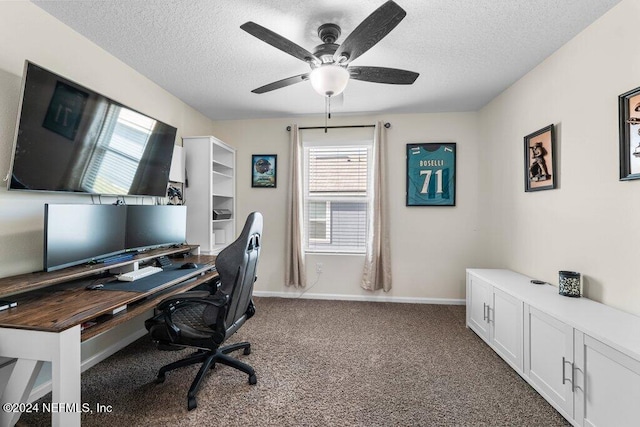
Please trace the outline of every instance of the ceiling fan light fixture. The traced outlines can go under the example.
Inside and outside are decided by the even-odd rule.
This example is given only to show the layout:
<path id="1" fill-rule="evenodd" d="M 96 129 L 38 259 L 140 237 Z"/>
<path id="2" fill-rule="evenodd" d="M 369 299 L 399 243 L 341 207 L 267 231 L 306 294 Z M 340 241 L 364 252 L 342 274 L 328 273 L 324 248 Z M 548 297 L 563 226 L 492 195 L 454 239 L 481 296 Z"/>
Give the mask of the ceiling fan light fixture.
<path id="1" fill-rule="evenodd" d="M 325 64 L 313 69 L 310 74 L 309 78 L 315 91 L 322 96 L 326 97 L 330 97 L 338 95 L 343 92 L 346 87 L 350 77 L 349 73 L 345 67 L 340 66 L 333 64 Z"/>

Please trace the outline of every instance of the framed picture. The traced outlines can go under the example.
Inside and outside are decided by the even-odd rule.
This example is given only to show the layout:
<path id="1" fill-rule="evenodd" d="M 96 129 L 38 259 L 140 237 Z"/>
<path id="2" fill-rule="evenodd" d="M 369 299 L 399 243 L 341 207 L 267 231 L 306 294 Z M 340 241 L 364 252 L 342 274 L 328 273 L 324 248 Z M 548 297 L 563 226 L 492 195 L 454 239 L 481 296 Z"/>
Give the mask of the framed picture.
<path id="1" fill-rule="evenodd" d="M 619 144 L 620 164 L 620 180 L 640 179 L 640 87 L 619 96 L 619 136 L 620 140 Z"/>
<path id="2" fill-rule="evenodd" d="M 56 87 L 52 96 L 43 124 L 44 127 L 70 140 L 75 140 L 76 135 L 89 95 L 87 93 L 61 82 L 57 82 Z"/>
<path id="3" fill-rule="evenodd" d="M 456 143 L 415 143 L 417 144 L 406 144 L 407 173 L 406 192 L 406 206 L 455 206 Z"/>
<path id="4" fill-rule="evenodd" d="M 276 188 L 277 184 L 277 155 L 273 154 L 254 154 L 252 157 L 252 187 L 263 188 Z"/>
<path id="5" fill-rule="evenodd" d="M 552 124 L 524 137 L 524 168 L 525 190 L 527 192 L 546 190 L 556 188 L 556 177 L 557 173 L 555 159 L 555 134 L 554 125 Z"/>

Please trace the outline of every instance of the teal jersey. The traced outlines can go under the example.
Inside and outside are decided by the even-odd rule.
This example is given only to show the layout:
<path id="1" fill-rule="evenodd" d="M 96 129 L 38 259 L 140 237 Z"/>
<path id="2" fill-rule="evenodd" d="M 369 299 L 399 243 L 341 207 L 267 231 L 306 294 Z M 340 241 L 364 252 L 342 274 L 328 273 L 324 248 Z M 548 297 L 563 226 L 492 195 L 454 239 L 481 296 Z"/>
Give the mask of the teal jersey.
<path id="1" fill-rule="evenodd" d="M 455 153 L 456 147 L 455 143 L 426 143 L 424 144 L 407 144 L 407 206 L 423 206 L 427 205 L 446 206 L 455 206 Z"/>

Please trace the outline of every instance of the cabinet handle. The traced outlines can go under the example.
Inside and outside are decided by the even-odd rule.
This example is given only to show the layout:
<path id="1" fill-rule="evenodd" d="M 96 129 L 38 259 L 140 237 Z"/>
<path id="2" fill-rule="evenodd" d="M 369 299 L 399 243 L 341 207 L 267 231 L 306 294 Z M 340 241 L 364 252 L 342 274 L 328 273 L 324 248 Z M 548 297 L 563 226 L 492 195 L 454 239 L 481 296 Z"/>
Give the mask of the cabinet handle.
<path id="1" fill-rule="evenodd" d="M 487 305 L 487 323 L 491 323 L 492 322 L 491 315 L 492 307 L 491 309 L 490 305 Z"/>
<path id="2" fill-rule="evenodd" d="M 483 303 L 483 320 L 486 322 L 488 322 L 488 318 L 487 311 L 488 305 L 485 303 Z"/>
<path id="3" fill-rule="evenodd" d="M 565 385 L 566 381 L 570 381 L 572 385 L 572 393 L 574 390 L 574 367 L 573 362 L 567 361 L 563 355 L 562 360 L 562 384 Z M 567 363 L 570 364 L 571 368 L 571 379 L 566 378 L 565 370 L 565 366 Z"/>

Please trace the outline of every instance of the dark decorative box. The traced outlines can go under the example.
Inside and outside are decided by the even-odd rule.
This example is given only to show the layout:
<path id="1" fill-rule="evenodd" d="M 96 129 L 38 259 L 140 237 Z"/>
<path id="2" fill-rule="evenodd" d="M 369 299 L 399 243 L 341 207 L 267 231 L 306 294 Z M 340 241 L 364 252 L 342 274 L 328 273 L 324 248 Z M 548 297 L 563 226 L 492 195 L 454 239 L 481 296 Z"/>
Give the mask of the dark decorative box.
<path id="1" fill-rule="evenodd" d="M 581 277 L 580 273 L 571 271 L 559 271 L 559 294 L 564 296 L 575 297 L 581 297 Z"/>

